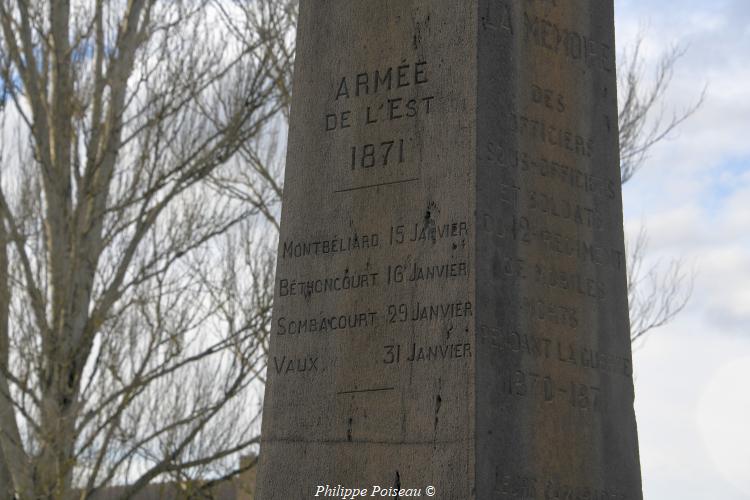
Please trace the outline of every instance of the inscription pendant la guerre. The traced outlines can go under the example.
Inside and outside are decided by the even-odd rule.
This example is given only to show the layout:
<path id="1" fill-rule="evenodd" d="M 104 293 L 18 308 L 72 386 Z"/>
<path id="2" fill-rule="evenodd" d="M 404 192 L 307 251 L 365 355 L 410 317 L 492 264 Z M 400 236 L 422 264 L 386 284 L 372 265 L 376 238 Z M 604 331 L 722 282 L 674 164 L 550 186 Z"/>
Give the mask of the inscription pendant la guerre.
<path id="1" fill-rule="evenodd" d="M 432 490 L 438 499 L 642 499 L 635 417 L 618 160 L 618 136 L 612 0 L 302 0 L 265 402 L 257 493 L 260 500 L 314 498 L 320 486 L 375 489 Z"/>

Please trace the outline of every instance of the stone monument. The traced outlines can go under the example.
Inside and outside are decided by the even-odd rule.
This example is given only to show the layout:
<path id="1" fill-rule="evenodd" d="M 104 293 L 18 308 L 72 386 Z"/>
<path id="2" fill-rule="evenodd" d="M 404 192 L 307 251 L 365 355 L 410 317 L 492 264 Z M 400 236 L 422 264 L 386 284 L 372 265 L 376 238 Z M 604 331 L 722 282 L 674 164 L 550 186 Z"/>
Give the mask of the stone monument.
<path id="1" fill-rule="evenodd" d="M 517 499 L 634 500 L 642 498 L 633 388 L 619 174 L 613 0 L 302 0 L 270 351 L 257 493 L 259 500 L 357 496 L 415 496 L 449 499 Z"/>

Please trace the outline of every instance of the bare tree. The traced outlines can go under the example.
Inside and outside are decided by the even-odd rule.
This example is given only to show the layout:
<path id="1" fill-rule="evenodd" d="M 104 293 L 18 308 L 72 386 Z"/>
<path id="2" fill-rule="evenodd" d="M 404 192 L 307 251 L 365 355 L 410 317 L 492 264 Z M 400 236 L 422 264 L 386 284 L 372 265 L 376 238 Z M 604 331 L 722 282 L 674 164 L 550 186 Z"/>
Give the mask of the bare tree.
<path id="1" fill-rule="evenodd" d="M 266 161 L 274 146 L 264 137 L 286 109 L 293 47 L 288 39 L 295 8 L 286 1 L 139 0 L 72 2 L 65 0 L 0 0 L 0 90 L 3 94 L 3 147 L 14 133 L 18 141 L 0 151 L 0 482 L 0 495 L 24 499 L 84 497 L 112 483 L 128 483 L 122 498 L 130 498 L 153 479 L 203 477 L 222 478 L 238 471 L 226 461 L 257 441 L 257 427 L 247 407 L 253 400 L 252 384 L 262 383 L 272 290 L 274 228 L 281 189 L 275 169 Z"/>
<path id="2" fill-rule="evenodd" d="M 702 89 L 698 98 L 693 104 L 679 112 L 665 113 L 664 100 L 673 78 L 675 65 L 685 52 L 684 48 L 674 46 L 663 53 L 649 82 L 641 52 L 643 37 L 639 36 L 632 48 L 623 52 L 618 67 L 620 162 L 622 184 L 626 183 L 644 166 L 653 147 L 670 136 L 676 128 L 695 113 L 703 104 L 706 94 L 706 87 Z M 630 311 L 631 341 L 635 342 L 654 329 L 667 324 L 686 307 L 692 291 L 692 275 L 680 259 L 671 260 L 663 270 L 659 263 L 649 266 L 645 265 L 648 236 L 642 227 L 634 241 L 627 243 L 626 254 L 628 265 L 628 291 Z"/>
<path id="3" fill-rule="evenodd" d="M 685 53 L 685 48 L 678 46 L 673 46 L 663 53 L 656 65 L 653 76 L 648 84 L 644 61 L 641 56 L 642 36 L 640 36 L 631 49 L 623 51 L 618 67 L 619 113 L 620 161 L 622 184 L 626 183 L 645 163 L 649 152 L 655 145 L 668 137 L 681 124 L 696 112 L 705 100 L 706 90 L 704 86 L 699 97 L 693 104 L 679 112 L 665 113 L 663 102 L 672 80 L 676 63 Z"/>
<path id="4" fill-rule="evenodd" d="M 626 254 L 628 259 L 628 292 L 631 338 L 632 343 L 640 340 L 649 332 L 668 323 L 685 308 L 692 293 L 693 279 L 691 272 L 685 268 L 685 263 L 679 258 L 670 260 L 662 270 L 660 262 L 644 268 L 648 239 L 646 229 L 642 226 L 634 241 L 627 242 Z"/>

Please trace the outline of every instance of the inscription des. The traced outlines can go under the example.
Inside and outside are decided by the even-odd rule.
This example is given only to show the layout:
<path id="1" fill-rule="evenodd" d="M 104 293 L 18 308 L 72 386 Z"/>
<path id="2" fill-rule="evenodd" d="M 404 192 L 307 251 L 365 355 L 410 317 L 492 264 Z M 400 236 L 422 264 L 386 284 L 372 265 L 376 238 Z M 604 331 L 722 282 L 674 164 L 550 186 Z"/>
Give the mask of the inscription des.
<path id="1" fill-rule="evenodd" d="M 548 110 L 564 113 L 567 108 L 563 94 L 552 89 L 546 88 L 536 84 L 532 84 L 531 89 L 532 103 Z"/>

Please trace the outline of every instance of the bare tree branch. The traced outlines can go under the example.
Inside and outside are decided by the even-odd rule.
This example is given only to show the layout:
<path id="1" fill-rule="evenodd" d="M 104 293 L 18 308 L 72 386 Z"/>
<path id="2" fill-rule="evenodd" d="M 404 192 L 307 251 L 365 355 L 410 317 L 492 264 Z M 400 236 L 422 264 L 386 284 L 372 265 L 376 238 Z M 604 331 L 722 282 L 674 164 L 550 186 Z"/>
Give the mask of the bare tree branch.
<path id="1" fill-rule="evenodd" d="M 293 2 L 254 0 L 247 2 L 158 2 L 151 0 L 77 3 L 0 0 L 0 47 L 1 131 L 18 130 L 17 159 L 6 168 L 9 155 L 0 153 L 4 171 L 12 172 L 0 184 L 0 403 L 0 479 L 21 499 L 81 497 L 117 482 L 128 482 L 127 499 L 152 480 L 209 473 L 214 477 L 230 477 L 237 468 L 226 461 L 258 442 L 258 418 L 245 412 L 263 379 L 273 285 L 273 249 L 281 192 L 282 152 L 268 134 L 285 114 L 294 48 L 288 36 L 295 20 Z M 252 158 L 250 170 L 242 163 Z"/>
<path id="2" fill-rule="evenodd" d="M 672 81 L 675 65 L 685 53 L 685 48 L 674 46 L 662 55 L 658 62 L 651 82 L 647 85 L 647 78 L 641 53 L 643 39 L 641 35 L 630 51 L 624 51 L 619 64 L 618 71 L 619 112 L 618 117 L 619 126 L 621 181 L 625 184 L 644 165 L 649 153 L 656 144 L 666 139 L 680 125 L 697 111 L 705 100 L 707 87 L 704 87 L 696 101 L 685 109 L 667 115 L 663 107 L 663 102 Z"/>
<path id="3" fill-rule="evenodd" d="M 666 51 L 659 59 L 653 77 L 649 84 L 641 51 L 644 35 L 640 35 L 631 49 L 624 51 L 618 66 L 620 167 L 622 184 L 626 183 L 645 165 L 649 153 L 655 146 L 669 137 L 680 125 L 697 112 L 704 102 L 707 90 L 705 85 L 694 103 L 681 111 L 669 114 L 664 111 L 664 100 L 671 85 L 675 66 L 685 52 L 684 48 L 674 46 Z M 643 227 L 635 240 L 626 250 L 628 269 L 628 293 L 630 305 L 631 341 L 635 343 L 649 332 L 668 323 L 685 308 L 692 292 L 692 277 L 678 258 L 670 261 L 664 270 L 659 264 L 646 268 L 644 264 L 647 235 Z"/>
<path id="4" fill-rule="evenodd" d="M 666 271 L 661 271 L 660 261 L 644 268 L 648 239 L 646 230 L 642 227 L 635 240 L 627 245 L 626 252 L 629 264 L 628 271 L 628 291 L 631 332 L 631 341 L 635 343 L 643 338 L 650 331 L 668 323 L 685 308 L 692 293 L 693 283 L 693 274 L 686 269 L 682 260 L 673 260 L 668 263 Z"/>

